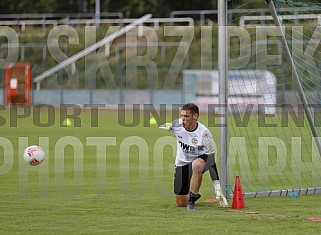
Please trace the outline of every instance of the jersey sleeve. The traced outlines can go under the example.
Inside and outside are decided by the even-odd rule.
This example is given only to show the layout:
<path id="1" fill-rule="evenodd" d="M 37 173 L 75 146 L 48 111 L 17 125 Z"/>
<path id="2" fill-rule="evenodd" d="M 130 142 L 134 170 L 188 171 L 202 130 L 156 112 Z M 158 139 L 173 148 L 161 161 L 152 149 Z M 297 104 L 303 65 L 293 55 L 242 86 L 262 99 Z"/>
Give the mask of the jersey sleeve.
<path id="1" fill-rule="evenodd" d="M 180 124 L 181 126 L 181 121 L 180 119 L 176 119 L 171 123 L 165 123 L 162 125 L 158 127 L 167 131 L 175 131 L 175 129 L 177 126 L 178 128 Z"/>
<path id="2" fill-rule="evenodd" d="M 205 150 L 205 154 L 211 154 L 215 153 L 214 142 L 212 135 L 209 130 L 205 130 L 207 131 L 204 131 L 202 138 L 202 145 L 203 145 Z"/>
<path id="3" fill-rule="evenodd" d="M 182 126 L 182 122 L 181 119 L 175 119 L 171 124 L 170 129 L 173 131 L 178 127 Z"/>

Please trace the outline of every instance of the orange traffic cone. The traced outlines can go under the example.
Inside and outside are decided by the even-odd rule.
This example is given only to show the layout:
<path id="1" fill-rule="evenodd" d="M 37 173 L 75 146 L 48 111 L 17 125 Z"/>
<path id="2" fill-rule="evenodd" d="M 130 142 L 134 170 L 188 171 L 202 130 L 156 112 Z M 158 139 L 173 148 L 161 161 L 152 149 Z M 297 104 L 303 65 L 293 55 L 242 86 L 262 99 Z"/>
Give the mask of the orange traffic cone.
<path id="1" fill-rule="evenodd" d="M 240 177 L 238 176 L 236 176 L 236 178 L 234 192 L 232 205 L 232 209 L 241 209 L 245 208 L 245 205 L 243 196 L 242 189 L 240 181 Z"/>

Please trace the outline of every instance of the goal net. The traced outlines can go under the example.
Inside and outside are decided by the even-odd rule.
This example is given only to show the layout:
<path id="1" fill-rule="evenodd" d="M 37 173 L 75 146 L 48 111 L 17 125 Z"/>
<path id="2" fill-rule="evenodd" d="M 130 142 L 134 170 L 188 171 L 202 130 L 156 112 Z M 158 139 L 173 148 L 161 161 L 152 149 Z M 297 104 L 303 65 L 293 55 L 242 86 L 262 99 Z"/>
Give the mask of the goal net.
<path id="1" fill-rule="evenodd" d="M 249 106 L 255 112 L 257 112 L 260 106 L 263 107 L 265 112 L 271 114 L 275 114 L 276 110 L 276 78 L 272 72 L 265 70 L 230 70 L 228 73 L 228 94 L 229 92 L 228 102 L 230 106 L 230 112 L 235 113 L 240 112 L 244 114 Z M 208 104 L 219 105 L 219 75 L 218 71 L 190 70 L 183 70 L 183 88 L 185 96 L 185 102 L 193 102 L 200 106 L 205 106 Z"/>
<path id="2" fill-rule="evenodd" d="M 289 0 L 259 1 L 250 0 L 246 1 L 231 2 L 228 12 L 227 42 L 228 48 L 227 52 L 229 87 L 229 99 L 228 154 L 228 168 L 229 182 L 233 184 L 236 175 L 241 177 L 243 192 L 249 197 L 289 195 L 293 190 L 300 194 L 310 194 L 321 193 L 320 121 L 321 95 L 320 61 L 321 57 L 320 49 L 321 31 L 321 5 L 310 1 L 303 2 Z M 253 71 L 268 71 L 276 80 L 268 86 L 258 86 L 258 80 L 251 78 Z M 231 78 L 231 71 L 243 71 L 241 78 L 236 81 Z M 275 108 L 274 112 L 266 112 L 266 108 L 272 104 Z M 242 97 L 241 102 L 235 102 L 235 94 Z M 254 6 L 258 7 L 257 11 L 246 11 Z M 259 88 L 260 93 L 253 93 L 253 87 Z M 253 104 L 258 104 L 258 111 L 253 110 Z M 265 84 L 271 83 L 265 77 Z M 252 94 L 256 95 L 256 100 L 253 100 Z M 271 3 L 275 8 L 275 13 L 271 7 Z M 259 103 L 260 96 L 264 98 Z M 265 98 L 270 93 L 269 99 Z"/>

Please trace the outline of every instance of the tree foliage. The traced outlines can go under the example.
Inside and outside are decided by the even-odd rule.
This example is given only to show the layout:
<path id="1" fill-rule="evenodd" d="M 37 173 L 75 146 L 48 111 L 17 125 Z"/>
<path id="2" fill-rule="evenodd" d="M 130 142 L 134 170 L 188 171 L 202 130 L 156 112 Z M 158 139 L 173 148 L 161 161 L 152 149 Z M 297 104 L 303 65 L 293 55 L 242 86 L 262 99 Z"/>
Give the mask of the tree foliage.
<path id="1" fill-rule="evenodd" d="M 138 17 L 148 13 L 152 13 L 154 17 L 168 17 L 170 12 L 174 10 L 192 10 L 217 9 L 217 0 L 198 1 L 182 0 L 179 1 L 167 0 L 100 0 L 100 12 L 122 12 L 125 17 Z M 0 0 L 0 14 L 18 14 L 41 13 L 91 13 L 95 12 L 95 4 L 96 0 L 41 0 L 37 1 L 23 0 Z"/>

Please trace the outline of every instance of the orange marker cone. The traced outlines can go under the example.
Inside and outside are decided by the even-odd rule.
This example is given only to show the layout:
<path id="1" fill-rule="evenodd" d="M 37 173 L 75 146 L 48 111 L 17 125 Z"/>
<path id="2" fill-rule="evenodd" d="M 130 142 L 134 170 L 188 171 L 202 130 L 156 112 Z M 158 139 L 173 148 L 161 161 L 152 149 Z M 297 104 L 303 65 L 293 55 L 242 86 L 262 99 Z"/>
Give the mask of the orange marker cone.
<path id="1" fill-rule="evenodd" d="M 245 205 L 243 196 L 242 189 L 240 181 L 240 177 L 238 176 L 236 176 L 236 178 L 234 192 L 232 205 L 232 209 L 241 209 L 245 208 Z"/>

